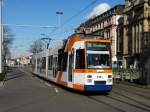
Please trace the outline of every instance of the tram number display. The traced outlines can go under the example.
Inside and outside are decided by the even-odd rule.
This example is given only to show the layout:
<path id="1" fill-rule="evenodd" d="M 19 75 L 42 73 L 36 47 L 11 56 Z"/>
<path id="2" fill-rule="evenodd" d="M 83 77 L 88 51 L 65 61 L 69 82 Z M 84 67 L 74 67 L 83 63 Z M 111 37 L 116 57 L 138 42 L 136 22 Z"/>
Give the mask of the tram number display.
<path id="1" fill-rule="evenodd" d="M 97 79 L 103 79 L 103 76 L 97 76 Z"/>
<path id="2" fill-rule="evenodd" d="M 108 50 L 108 44 L 104 43 L 92 42 L 87 42 L 86 46 L 87 48 L 87 50 Z"/>

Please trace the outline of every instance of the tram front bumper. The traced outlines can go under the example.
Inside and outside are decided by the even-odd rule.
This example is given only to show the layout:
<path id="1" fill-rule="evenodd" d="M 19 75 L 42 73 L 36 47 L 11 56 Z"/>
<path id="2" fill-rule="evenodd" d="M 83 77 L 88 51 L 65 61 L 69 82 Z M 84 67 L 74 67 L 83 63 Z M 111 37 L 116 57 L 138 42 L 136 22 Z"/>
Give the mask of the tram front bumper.
<path id="1" fill-rule="evenodd" d="M 112 89 L 112 85 L 86 85 L 84 86 L 85 90 L 86 91 L 111 91 Z"/>

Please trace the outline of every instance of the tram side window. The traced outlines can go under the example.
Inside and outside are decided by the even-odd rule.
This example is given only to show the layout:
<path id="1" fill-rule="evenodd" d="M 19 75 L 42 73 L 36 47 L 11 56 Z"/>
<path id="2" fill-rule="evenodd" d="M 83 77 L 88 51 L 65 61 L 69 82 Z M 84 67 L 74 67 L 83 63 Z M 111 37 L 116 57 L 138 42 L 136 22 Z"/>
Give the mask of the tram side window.
<path id="1" fill-rule="evenodd" d="M 32 69 L 34 69 L 36 65 L 36 59 L 34 59 L 31 61 L 32 67 Z"/>
<path id="2" fill-rule="evenodd" d="M 38 57 L 37 62 L 37 64 L 40 64 L 40 59 Z"/>
<path id="3" fill-rule="evenodd" d="M 63 67 L 62 65 L 63 71 L 65 71 L 67 70 L 67 64 L 68 56 L 68 52 L 65 52 L 63 55 Z"/>
<path id="4" fill-rule="evenodd" d="M 42 63 L 39 57 L 37 60 L 37 68 L 41 68 Z"/>
<path id="5" fill-rule="evenodd" d="M 63 51 L 64 50 L 60 49 L 58 51 L 58 71 L 61 71 L 62 67 L 62 61 L 63 55 Z"/>
<path id="6" fill-rule="evenodd" d="M 43 57 L 42 60 L 42 69 L 45 69 L 46 67 L 46 57 Z"/>
<path id="7" fill-rule="evenodd" d="M 80 50 L 76 50 L 76 67 L 74 68 L 79 69 L 84 69 L 85 67 L 85 58 L 84 49 L 78 49 Z"/>
<path id="8" fill-rule="evenodd" d="M 52 64 L 53 60 L 53 56 L 51 56 L 53 55 L 49 56 L 48 65 L 48 69 L 51 70 L 52 70 L 52 66 L 53 62 Z"/>

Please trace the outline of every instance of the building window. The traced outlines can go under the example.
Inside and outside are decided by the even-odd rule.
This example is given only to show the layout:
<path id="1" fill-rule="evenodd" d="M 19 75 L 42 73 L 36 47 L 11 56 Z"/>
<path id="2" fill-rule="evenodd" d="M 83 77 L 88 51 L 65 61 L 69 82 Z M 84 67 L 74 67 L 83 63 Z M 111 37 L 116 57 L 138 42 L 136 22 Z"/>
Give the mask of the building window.
<path id="1" fill-rule="evenodd" d="M 105 22 L 103 22 L 103 29 L 105 26 Z"/>
<path id="2" fill-rule="evenodd" d="M 103 21 L 101 24 L 101 29 L 103 29 Z"/>
<path id="3" fill-rule="evenodd" d="M 98 29 L 100 29 L 100 24 L 98 24 Z"/>
<path id="4" fill-rule="evenodd" d="M 110 30 L 108 30 L 108 38 L 107 39 L 111 38 L 110 37 Z"/>
<path id="5" fill-rule="evenodd" d="M 111 25 L 111 18 L 109 18 L 108 23 L 109 21 L 109 25 Z"/>
<path id="6" fill-rule="evenodd" d="M 106 26 L 107 28 L 109 21 L 108 23 L 108 18 L 106 21 Z"/>
<path id="7" fill-rule="evenodd" d="M 144 35 L 144 45 L 146 49 L 148 46 L 148 32 L 145 32 Z"/>
<path id="8" fill-rule="evenodd" d="M 94 32 L 94 25 L 92 28 L 92 32 Z"/>
<path id="9" fill-rule="evenodd" d="M 100 29 L 99 28 L 99 24 L 97 24 L 97 29 L 96 30 Z"/>

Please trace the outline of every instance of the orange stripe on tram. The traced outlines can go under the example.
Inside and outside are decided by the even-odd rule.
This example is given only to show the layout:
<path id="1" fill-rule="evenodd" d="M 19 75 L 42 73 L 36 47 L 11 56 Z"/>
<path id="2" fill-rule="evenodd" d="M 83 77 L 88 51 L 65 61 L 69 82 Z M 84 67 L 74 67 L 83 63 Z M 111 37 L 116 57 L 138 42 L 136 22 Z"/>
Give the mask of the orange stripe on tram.
<path id="1" fill-rule="evenodd" d="M 77 84 L 73 84 L 73 89 L 79 90 L 82 91 L 84 90 L 84 86 L 82 85 Z"/>
<path id="2" fill-rule="evenodd" d="M 74 69 L 75 74 L 76 73 L 100 73 L 96 71 L 98 70 L 94 69 Z M 107 69 L 102 72 L 103 73 L 112 73 L 112 70 L 111 69 Z"/>

